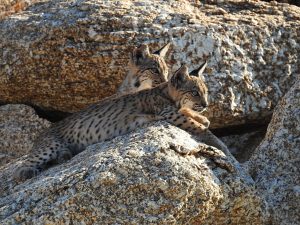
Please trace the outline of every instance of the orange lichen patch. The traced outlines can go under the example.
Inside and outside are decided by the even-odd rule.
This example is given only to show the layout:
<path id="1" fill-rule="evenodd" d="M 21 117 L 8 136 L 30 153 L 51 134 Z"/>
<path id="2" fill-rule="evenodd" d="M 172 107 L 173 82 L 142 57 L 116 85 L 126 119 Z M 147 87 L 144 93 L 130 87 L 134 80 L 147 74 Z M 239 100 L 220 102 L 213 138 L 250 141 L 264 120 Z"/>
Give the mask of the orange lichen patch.
<path id="1" fill-rule="evenodd" d="M 23 9 L 27 6 L 26 5 L 24 1 L 20 1 L 18 2 L 14 5 L 12 7 L 14 11 L 14 12 L 18 12 L 22 10 L 25 10 Z"/>
<path id="2" fill-rule="evenodd" d="M 25 0 L 1 0 L 0 3 L 0 19 L 2 19 L 10 15 L 21 11 L 25 9 L 26 5 L 27 4 L 23 1 Z"/>

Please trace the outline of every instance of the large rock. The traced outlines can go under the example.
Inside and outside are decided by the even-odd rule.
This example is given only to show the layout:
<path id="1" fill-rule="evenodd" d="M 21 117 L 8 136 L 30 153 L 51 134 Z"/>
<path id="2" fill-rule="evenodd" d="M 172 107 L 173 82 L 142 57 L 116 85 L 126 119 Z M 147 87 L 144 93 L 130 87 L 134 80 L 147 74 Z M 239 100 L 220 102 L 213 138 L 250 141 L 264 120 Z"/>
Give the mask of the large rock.
<path id="1" fill-rule="evenodd" d="M 24 105 L 5 105 L 0 107 L 0 167 L 14 159 L 24 155 L 30 151 L 32 147 L 33 141 L 38 134 L 45 128 L 50 126 L 50 122 L 47 121 L 41 118 L 35 113 L 34 109 L 28 106 Z"/>
<path id="2" fill-rule="evenodd" d="M 261 224 L 264 219 L 264 204 L 254 191 L 254 183 L 233 158 L 227 158 L 235 167 L 235 172 L 231 173 L 212 164 L 208 166 L 208 160 L 196 154 L 192 155 L 182 155 L 173 150 L 170 145 L 181 145 L 190 150 L 199 144 L 186 132 L 166 123 L 155 123 L 145 128 L 137 129 L 137 131 L 124 136 L 118 137 L 108 142 L 100 143 L 89 147 L 83 152 L 64 164 L 56 166 L 47 170 L 37 177 L 16 186 L 10 179 L 12 170 L 21 162 L 8 164 L 0 174 L 0 224 L 96 224 L 193 224 Z M 209 148 L 203 144 L 202 148 Z"/>
<path id="3" fill-rule="evenodd" d="M 142 43 L 150 43 L 151 47 L 156 48 L 167 42 L 173 42 L 173 48 L 167 60 L 173 72 L 184 61 L 191 69 L 197 67 L 204 59 L 208 59 L 208 68 L 205 77 L 209 85 L 211 105 L 208 114 L 212 122 L 211 127 L 220 127 L 248 122 L 259 122 L 270 116 L 279 99 L 293 83 L 295 75 L 299 73 L 300 11 L 298 7 L 285 4 L 250 1 L 232 1 L 215 5 L 191 3 L 195 1 L 152 1 L 148 0 L 128 1 L 102 1 L 98 0 L 76 1 L 53 0 L 31 6 L 29 10 L 8 17 L 0 22 L 0 102 L 26 102 L 43 108 L 70 112 L 75 111 L 114 93 L 126 73 L 126 67 L 128 60 L 128 53 L 132 47 Z"/>
<path id="4" fill-rule="evenodd" d="M 252 156 L 249 163 L 249 168 L 252 176 L 255 180 L 258 192 L 261 196 L 267 202 L 270 216 L 268 220 L 270 224 L 299 224 L 300 218 L 300 137 L 300 78 L 298 81 L 284 97 L 276 108 L 268 128 L 266 136 Z"/>

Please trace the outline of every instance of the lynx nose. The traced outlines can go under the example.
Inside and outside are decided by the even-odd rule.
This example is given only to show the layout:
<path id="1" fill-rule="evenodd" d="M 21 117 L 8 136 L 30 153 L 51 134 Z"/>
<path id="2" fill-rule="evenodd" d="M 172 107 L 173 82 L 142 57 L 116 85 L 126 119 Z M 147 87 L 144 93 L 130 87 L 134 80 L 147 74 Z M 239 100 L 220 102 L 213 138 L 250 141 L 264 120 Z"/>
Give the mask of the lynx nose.
<path id="1" fill-rule="evenodd" d="M 206 102 L 201 105 L 205 108 L 208 106 L 208 103 Z"/>

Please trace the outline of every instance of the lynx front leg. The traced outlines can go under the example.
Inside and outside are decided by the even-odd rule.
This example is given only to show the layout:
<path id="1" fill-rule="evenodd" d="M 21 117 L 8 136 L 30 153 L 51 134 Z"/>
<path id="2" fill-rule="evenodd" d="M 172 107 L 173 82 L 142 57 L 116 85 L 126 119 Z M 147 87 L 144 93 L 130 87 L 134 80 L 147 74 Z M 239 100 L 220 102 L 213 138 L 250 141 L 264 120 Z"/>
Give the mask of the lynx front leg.
<path id="1" fill-rule="evenodd" d="M 201 135 L 206 129 L 207 131 L 207 127 L 202 124 L 198 122 L 192 118 L 185 115 L 176 109 L 176 108 L 171 107 L 163 110 L 160 114 L 165 120 L 172 124 L 185 130 L 190 132 L 195 135 Z"/>
<path id="2" fill-rule="evenodd" d="M 201 124 L 202 124 L 207 128 L 209 127 L 210 123 L 211 122 L 207 119 L 208 118 L 199 114 L 199 113 L 192 110 L 188 108 L 182 108 L 178 111 L 183 114 L 187 117 L 190 117 Z"/>
<path id="3" fill-rule="evenodd" d="M 182 113 L 181 112 L 177 112 L 175 108 L 171 107 L 173 108 L 166 108 L 163 112 L 162 110 L 161 115 L 163 115 L 165 120 L 172 124 L 185 130 L 197 136 L 200 140 L 201 141 L 207 144 L 217 148 L 221 150 L 227 155 L 231 155 L 231 154 L 225 144 L 219 139 L 209 130 L 208 131 L 207 127 L 193 119 L 193 118 L 188 117 Z"/>

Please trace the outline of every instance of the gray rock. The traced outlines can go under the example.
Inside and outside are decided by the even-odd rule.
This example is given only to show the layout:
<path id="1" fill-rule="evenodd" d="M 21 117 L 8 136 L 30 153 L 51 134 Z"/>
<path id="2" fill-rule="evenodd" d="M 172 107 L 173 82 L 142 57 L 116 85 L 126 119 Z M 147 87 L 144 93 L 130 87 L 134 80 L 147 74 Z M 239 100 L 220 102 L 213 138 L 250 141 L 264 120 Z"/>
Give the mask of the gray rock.
<path id="1" fill-rule="evenodd" d="M 241 134 L 237 134 L 225 136 L 220 138 L 228 148 L 229 150 L 232 154 L 238 161 L 242 163 L 248 161 L 255 150 L 263 139 L 266 132 L 264 128 L 260 128 L 255 131 L 245 133 Z"/>
<path id="2" fill-rule="evenodd" d="M 186 132 L 161 121 L 137 130 L 127 135 L 118 137 L 110 141 L 93 145 L 66 163 L 47 170 L 37 177 L 17 185 L 10 180 L 10 173 L 21 161 L 7 165 L 0 174 L 0 224 L 7 224 L 104 224 L 227 224 L 262 224 L 265 210 L 264 203 L 255 193 L 253 181 L 232 157 L 227 160 L 233 164 L 236 171 L 232 173 L 217 167 L 207 159 L 197 154 L 187 155 L 180 154 L 170 148 L 170 144 L 180 145 L 191 150 L 199 144 Z M 203 144 L 202 148 L 208 149 L 209 147 Z M 213 149 L 223 155 L 218 150 Z"/>
<path id="3" fill-rule="evenodd" d="M 38 134 L 45 128 L 50 126 L 50 122 L 40 118 L 35 112 L 33 108 L 25 105 L 5 105 L 0 107 L 0 167 L 5 164 L 16 158 L 20 157 L 26 154 L 30 151 L 32 147 L 33 141 Z"/>
<path id="4" fill-rule="evenodd" d="M 300 137 L 300 80 L 296 83 L 279 103 L 274 112 L 272 120 L 268 128 L 266 136 L 252 156 L 248 164 L 250 173 L 255 180 L 258 192 L 262 198 L 266 200 L 269 210 L 269 224 L 299 224 L 300 218 Z"/>
<path id="5" fill-rule="evenodd" d="M 300 8 L 284 4 L 272 4 L 260 1 L 226 1 L 215 4 L 203 4 L 192 1 L 152 1 L 148 0 L 128 1 L 102 1 L 98 0 L 76 1 L 53 0 L 33 5 L 27 10 L 10 16 L 0 22 L 0 91 L 0 100 L 4 102 L 27 102 L 48 109 L 73 112 L 114 93 L 126 73 L 126 68 L 131 48 L 142 43 L 149 43 L 154 50 L 168 41 L 173 43 L 172 53 L 167 60 L 173 72 L 184 62 L 192 69 L 197 67 L 204 59 L 208 59 L 208 68 L 204 75 L 210 90 L 210 107 L 207 113 L 212 122 L 211 127 L 220 127 L 254 121 L 264 121 L 271 113 L 278 101 L 295 81 L 295 74 L 299 73 L 300 29 Z"/>

